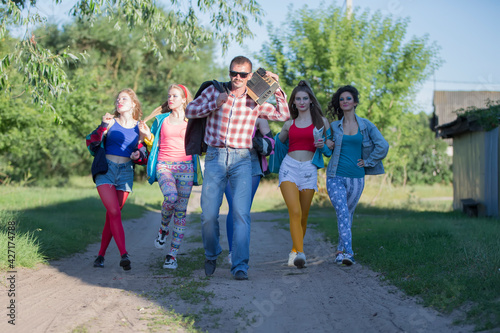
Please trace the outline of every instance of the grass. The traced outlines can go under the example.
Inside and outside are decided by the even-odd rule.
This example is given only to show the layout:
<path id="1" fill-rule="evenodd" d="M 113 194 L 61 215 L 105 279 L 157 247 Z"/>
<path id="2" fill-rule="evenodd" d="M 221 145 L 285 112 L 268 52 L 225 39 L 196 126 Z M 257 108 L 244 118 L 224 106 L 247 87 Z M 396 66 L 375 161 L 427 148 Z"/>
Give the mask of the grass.
<path id="1" fill-rule="evenodd" d="M 431 186 L 408 186 L 404 188 L 384 186 L 380 192 L 380 177 L 369 177 L 355 215 L 353 227 L 353 244 L 357 260 L 361 263 L 380 273 L 387 281 L 403 290 L 409 295 L 421 297 L 423 303 L 445 313 L 458 309 L 465 312 L 464 322 L 475 323 L 477 330 L 500 328 L 500 220 L 490 218 L 470 218 L 451 209 L 452 187 L 439 185 Z M 16 266 L 33 267 L 36 263 L 58 258 L 84 250 L 88 244 L 98 241 L 104 221 L 104 209 L 90 178 L 76 178 L 63 188 L 48 188 L 0 186 L 0 269 L 5 270 L 7 266 L 7 245 L 10 222 L 15 221 L 16 233 Z M 209 304 L 212 295 L 201 292 L 205 282 L 202 278 L 198 281 L 191 279 L 191 272 L 198 267 L 203 253 L 198 251 L 178 259 L 184 262 L 175 273 L 171 288 L 178 297 L 194 304 L 202 302 Z M 140 218 L 146 209 L 158 209 L 162 199 L 159 189 L 144 182 L 137 182 L 123 210 L 123 219 Z M 259 188 L 252 207 L 253 212 L 287 212 L 277 183 L 264 181 Z M 338 237 L 334 211 L 328 200 L 316 202 L 311 211 L 311 225 L 321 231 L 335 243 Z M 320 191 L 315 197 L 325 199 L 325 193 Z M 189 241 L 201 241 L 198 237 Z"/>
<path id="2" fill-rule="evenodd" d="M 105 211 L 91 178 L 73 178 L 66 187 L 51 187 L 47 188 L 4 186 L 0 186 L 0 232 L 2 236 L 0 240 L 0 268 L 4 268 L 6 262 L 7 246 L 5 234 L 7 223 L 14 221 L 16 225 L 16 266 L 30 267 L 49 259 L 58 259 L 85 250 L 88 244 L 99 242 L 104 223 Z M 162 200 L 162 196 L 158 188 L 143 182 L 138 182 L 134 186 L 134 191 L 130 196 L 122 211 L 123 219 L 141 218 L 145 209 L 158 209 Z M 22 244 L 31 244 L 24 254 Z"/>
<path id="3" fill-rule="evenodd" d="M 467 322 L 473 322 L 479 330 L 490 329 L 500 326 L 500 243 L 498 236 L 500 232 L 499 220 L 484 218 L 471 219 L 457 212 L 421 212 L 393 209 L 376 209 L 360 204 L 353 225 L 353 245 L 358 261 L 383 274 L 384 278 L 410 295 L 420 297 L 425 305 L 446 313 L 456 309 L 467 310 Z M 338 235 L 335 224 L 331 218 L 320 218 L 315 221 L 329 239 L 337 239 Z"/>
<path id="4" fill-rule="evenodd" d="M 44 255 L 39 251 L 39 244 L 33 235 L 34 231 L 19 232 L 18 217 L 17 212 L 0 211 L 0 270 L 9 270 L 13 269 L 17 266 L 32 268 L 36 263 L 45 261 Z"/>
<path id="5" fill-rule="evenodd" d="M 418 296 L 426 306 L 430 306 L 444 313 L 449 313 L 457 309 L 466 313 L 463 322 L 476 324 L 476 330 L 486 330 L 500 327 L 500 237 L 500 220 L 491 218 L 471 218 L 461 213 L 452 210 L 453 186 L 434 185 L 430 186 L 408 186 L 403 188 L 384 186 L 379 194 L 381 177 L 369 177 L 355 214 L 352 231 L 353 235 L 353 246 L 359 262 L 382 274 L 384 279 L 412 296 Z M 315 204 L 310 213 L 310 221 L 313 226 L 324 233 L 327 238 L 336 243 L 338 236 L 335 212 L 328 200 Z M 263 183 L 259 189 L 267 194 L 257 194 L 252 210 L 275 212 L 286 212 L 286 208 L 281 198 L 281 194 L 270 185 Z"/>
<path id="6" fill-rule="evenodd" d="M 191 318 L 187 318 L 177 313 L 173 310 L 167 310 L 159 306 L 153 313 L 141 319 L 149 321 L 147 325 L 150 332 L 165 332 L 165 327 L 169 327 L 169 331 L 174 331 L 180 330 L 188 332 L 199 332 L 194 325 L 194 320 Z"/>
<path id="7" fill-rule="evenodd" d="M 191 304 L 198 304 L 202 302 L 210 303 L 210 298 L 216 296 L 212 293 L 201 290 L 208 285 L 208 278 L 199 279 L 197 280 L 192 278 L 193 271 L 200 268 L 200 263 L 204 261 L 204 248 L 197 248 L 197 249 L 189 251 L 188 255 L 178 257 L 177 259 L 180 264 L 178 268 L 174 270 L 169 270 L 169 275 L 173 276 L 174 278 L 172 282 L 155 292 L 155 295 L 149 295 L 150 297 L 163 298 L 172 293 L 176 294 L 181 299 Z M 165 274 L 165 269 L 161 268 L 163 263 L 163 257 L 152 264 L 151 269 L 155 275 L 161 275 Z"/>
<path id="8" fill-rule="evenodd" d="M 175 278 L 165 286 L 162 282 L 162 287 L 143 296 L 151 299 L 155 299 L 165 304 L 165 306 L 172 305 L 172 299 L 169 295 L 173 294 L 179 299 L 200 309 L 198 312 L 188 312 L 181 315 L 172 316 L 177 322 L 179 318 L 183 318 L 180 324 L 189 324 L 189 328 L 196 332 L 197 328 L 195 323 L 200 320 L 205 316 L 210 316 L 210 326 L 214 329 L 220 326 L 220 319 L 219 315 L 223 312 L 221 308 L 217 308 L 212 305 L 211 300 L 215 296 L 215 292 L 208 292 L 203 289 L 209 285 L 209 278 L 193 278 L 193 271 L 200 269 L 200 262 L 203 262 L 205 257 L 203 248 L 198 248 L 190 251 L 186 256 L 180 256 L 177 258 L 180 264 L 178 268 L 174 270 L 169 270 L 168 274 Z M 158 267 L 162 267 L 163 260 L 159 260 L 151 265 L 151 269 L 155 275 L 161 275 L 165 274 L 165 270 Z M 150 324 L 155 328 L 166 322 L 159 318 L 152 318 Z M 195 305 L 203 304 L 201 309 Z M 192 221 L 189 223 L 200 223 Z"/>

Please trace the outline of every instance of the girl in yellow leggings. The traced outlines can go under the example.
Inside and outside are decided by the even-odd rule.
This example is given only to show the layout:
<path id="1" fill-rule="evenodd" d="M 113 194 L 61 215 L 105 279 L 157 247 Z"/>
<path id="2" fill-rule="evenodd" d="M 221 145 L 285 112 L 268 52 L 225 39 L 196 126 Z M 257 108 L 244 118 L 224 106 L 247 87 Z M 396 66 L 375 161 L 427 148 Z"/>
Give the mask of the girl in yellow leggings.
<path id="1" fill-rule="evenodd" d="M 321 154 L 331 156 L 331 150 L 325 144 L 325 140 L 331 132 L 328 120 L 324 117 L 320 106 L 314 94 L 308 84 L 304 81 L 300 81 L 298 86 L 294 88 L 289 100 L 289 108 L 291 115 L 291 119 L 286 121 L 278 137 L 285 146 L 288 140 L 288 152 L 281 164 L 279 172 L 279 186 L 288 209 L 290 224 L 290 231 L 293 245 L 288 260 L 288 265 L 303 268 L 306 264 L 306 258 L 303 247 L 303 242 L 306 231 L 308 215 L 314 193 L 317 189 L 317 169 L 325 166 Z"/>

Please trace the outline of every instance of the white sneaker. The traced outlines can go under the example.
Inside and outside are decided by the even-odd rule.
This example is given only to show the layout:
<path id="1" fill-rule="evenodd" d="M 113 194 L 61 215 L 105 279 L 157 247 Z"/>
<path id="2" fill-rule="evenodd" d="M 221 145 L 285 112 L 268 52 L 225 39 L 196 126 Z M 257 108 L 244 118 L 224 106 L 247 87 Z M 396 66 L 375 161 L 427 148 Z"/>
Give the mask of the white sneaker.
<path id="1" fill-rule="evenodd" d="M 164 229 L 160 228 L 157 236 L 155 240 L 154 239 L 154 244 L 156 248 L 161 249 L 165 248 L 168 234 L 169 236 L 169 232 L 168 227 L 165 231 Z"/>
<path id="2" fill-rule="evenodd" d="M 227 258 L 228 261 L 231 266 L 232 264 L 232 252 L 229 252 L 229 254 Z"/>
<path id="3" fill-rule="evenodd" d="M 344 258 L 344 254 L 341 252 L 337 254 L 336 257 L 335 261 L 338 265 L 342 265 L 342 262 Z"/>
<path id="4" fill-rule="evenodd" d="M 347 265 L 345 266 L 350 266 L 354 264 L 355 264 L 355 260 L 354 260 L 352 255 L 346 254 L 345 253 L 342 260 L 342 264 Z"/>
<path id="5" fill-rule="evenodd" d="M 165 261 L 163 265 L 163 268 L 174 269 L 176 269 L 178 266 L 176 259 L 172 256 L 171 255 L 167 255 L 165 259 Z"/>
<path id="6" fill-rule="evenodd" d="M 297 253 L 292 251 L 289 254 L 288 262 L 288 266 L 290 267 L 294 267 L 295 265 L 294 266 L 294 261 L 297 255 Z"/>
<path id="7" fill-rule="evenodd" d="M 306 257 L 304 253 L 302 252 L 298 252 L 296 255 L 296 256 L 293 263 L 294 263 L 295 266 L 300 269 L 304 267 L 306 264 Z"/>

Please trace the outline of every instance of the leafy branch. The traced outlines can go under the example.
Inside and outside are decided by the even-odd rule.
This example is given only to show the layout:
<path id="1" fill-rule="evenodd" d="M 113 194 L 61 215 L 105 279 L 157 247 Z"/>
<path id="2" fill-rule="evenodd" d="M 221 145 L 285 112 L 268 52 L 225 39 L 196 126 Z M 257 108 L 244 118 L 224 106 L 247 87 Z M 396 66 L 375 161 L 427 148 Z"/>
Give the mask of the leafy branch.
<path id="1" fill-rule="evenodd" d="M 143 33 L 141 40 L 145 48 L 151 51 L 159 61 L 164 57 L 161 51 L 165 45 L 173 52 L 180 50 L 196 59 L 198 47 L 210 40 L 220 41 L 222 50 L 226 52 L 231 42 L 241 44 L 245 38 L 254 37 L 248 26 L 250 18 L 261 24 L 260 18 L 263 14 L 262 9 L 255 0 L 199 0 L 195 2 L 188 0 L 169 0 L 164 11 L 155 0 L 79 0 L 69 12 L 76 20 L 93 23 L 100 17 L 105 17 L 114 23 L 114 33 L 119 33 L 122 28 L 120 23 L 124 24 L 129 30 L 140 29 Z M 8 28 L 13 25 L 25 28 L 24 37 L 18 41 L 14 53 L 0 54 L 0 91 L 6 93 L 11 92 L 9 70 L 14 69 L 25 76 L 23 90 L 29 93 L 33 103 L 54 110 L 50 102 L 71 90 L 64 65 L 69 62 L 77 62 L 86 58 L 84 54 L 75 55 L 67 49 L 56 54 L 37 44 L 36 37 L 32 30 L 46 23 L 46 18 L 40 15 L 36 6 L 38 0 L 0 0 L 0 40 L 8 36 Z M 201 14 L 208 15 L 210 20 L 209 27 L 203 27 L 198 18 Z M 54 0 L 55 5 L 60 5 L 63 0 Z M 157 37 L 160 32 L 161 38 Z"/>
<path id="2" fill-rule="evenodd" d="M 486 104 L 486 108 L 469 107 L 465 109 L 460 109 L 456 111 L 457 115 L 469 118 L 470 117 L 477 121 L 479 125 L 487 131 L 489 131 L 499 126 L 500 124 L 500 100 L 492 101 L 489 98 Z"/>

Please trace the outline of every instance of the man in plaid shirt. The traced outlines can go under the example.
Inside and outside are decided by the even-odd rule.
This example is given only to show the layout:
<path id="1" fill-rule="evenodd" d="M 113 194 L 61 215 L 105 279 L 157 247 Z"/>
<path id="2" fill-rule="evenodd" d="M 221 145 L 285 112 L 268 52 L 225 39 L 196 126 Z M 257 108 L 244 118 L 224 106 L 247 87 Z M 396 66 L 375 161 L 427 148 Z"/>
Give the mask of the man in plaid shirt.
<path id="1" fill-rule="evenodd" d="M 267 102 L 260 106 L 247 95 L 247 81 L 252 77 L 252 62 L 247 58 L 239 55 L 231 61 L 229 74 L 231 79 L 231 85 L 229 93 L 221 93 L 212 85 L 205 89 L 200 96 L 190 103 L 185 110 L 186 118 L 200 118 L 207 117 L 204 139 L 208 146 L 205 159 L 205 173 L 202 187 L 201 202 L 202 213 L 201 217 L 203 242 L 205 250 L 205 272 L 207 276 L 212 276 L 216 268 L 216 259 L 222 251 L 219 241 L 219 225 L 218 218 L 224 192 L 228 181 L 234 194 L 233 205 L 234 230 L 231 273 L 238 280 L 246 280 L 249 260 L 251 192 L 252 175 L 251 160 L 249 149 L 252 148 L 252 137 L 256 120 L 259 117 L 273 121 L 286 121 L 291 117 L 284 92 L 280 89 L 276 90 L 275 95 L 277 107 Z M 275 73 L 265 73 L 279 82 L 279 78 Z"/>

